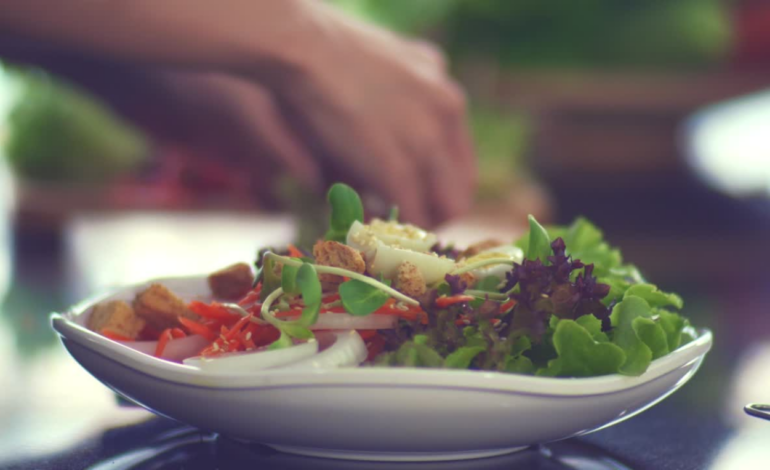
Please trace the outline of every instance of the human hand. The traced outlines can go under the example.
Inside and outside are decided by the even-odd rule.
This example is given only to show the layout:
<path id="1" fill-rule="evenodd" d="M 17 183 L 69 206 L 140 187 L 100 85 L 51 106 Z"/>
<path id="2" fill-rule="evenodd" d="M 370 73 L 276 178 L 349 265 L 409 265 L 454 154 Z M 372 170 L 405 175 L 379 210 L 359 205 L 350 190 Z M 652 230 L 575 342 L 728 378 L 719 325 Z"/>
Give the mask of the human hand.
<path id="1" fill-rule="evenodd" d="M 404 219 L 418 224 L 433 225 L 464 212 L 470 205 L 476 179 L 475 158 L 465 120 L 465 104 L 462 91 L 448 75 L 441 54 L 422 43 L 414 42 L 346 17 L 319 1 L 316 7 L 323 23 L 322 36 L 314 38 L 316 45 L 308 45 L 304 70 L 294 78 L 277 83 L 273 88 L 304 140 L 320 157 L 308 172 L 346 180 L 363 189 L 371 189 L 383 198 L 399 206 Z"/>

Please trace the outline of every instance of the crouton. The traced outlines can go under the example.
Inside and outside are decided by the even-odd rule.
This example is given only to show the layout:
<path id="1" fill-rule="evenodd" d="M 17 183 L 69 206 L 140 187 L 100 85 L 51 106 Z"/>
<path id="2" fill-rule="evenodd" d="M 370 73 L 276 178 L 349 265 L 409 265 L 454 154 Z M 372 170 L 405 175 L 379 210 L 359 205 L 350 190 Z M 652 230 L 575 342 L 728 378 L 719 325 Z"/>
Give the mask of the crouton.
<path id="1" fill-rule="evenodd" d="M 111 301 L 95 305 L 88 319 L 87 326 L 90 330 L 97 332 L 101 332 L 106 329 L 115 334 L 135 340 L 146 324 L 145 320 L 137 316 L 131 306 L 127 303 L 123 301 Z"/>
<path id="2" fill-rule="evenodd" d="M 466 284 L 466 288 L 472 288 L 475 284 L 477 280 L 476 276 L 472 273 L 470 272 L 466 272 L 459 275 L 462 281 Z"/>
<path id="3" fill-rule="evenodd" d="M 179 298 L 163 285 L 153 283 L 150 287 L 137 295 L 133 303 L 133 307 L 137 315 L 145 320 L 149 326 L 159 331 L 168 328 L 178 326 L 178 321 L 177 317 L 181 316 L 192 319 L 197 319 L 197 315 L 188 308 L 184 301 Z"/>
<path id="4" fill-rule="evenodd" d="M 313 248 L 313 254 L 318 265 L 343 268 L 358 273 L 364 273 L 366 266 L 365 262 L 360 252 L 348 246 L 338 242 L 332 241 L 318 241 Z M 318 275 L 325 290 L 343 282 L 343 278 L 340 276 L 326 273 Z"/>
<path id="5" fill-rule="evenodd" d="M 239 300 L 251 290 L 254 281 L 254 277 L 250 265 L 243 263 L 237 263 L 213 273 L 208 277 L 208 283 L 214 296 L 221 299 L 230 300 Z"/>
<path id="6" fill-rule="evenodd" d="M 504 245 L 504 243 L 498 240 L 492 239 L 488 239 L 475 243 L 469 246 L 463 251 L 459 255 L 457 259 L 469 258 L 474 256 L 486 250 L 500 246 Z"/>
<path id="7" fill-rule="evenodd" d="M 426 283 L 422 274 L 416 266 L 408 261 L 404 261 L 398 266 L 397 273 L 395 278 L 394 287 L 401 292 L 408 296 L 415 298 L 424 294 L 427 288 Z"/>

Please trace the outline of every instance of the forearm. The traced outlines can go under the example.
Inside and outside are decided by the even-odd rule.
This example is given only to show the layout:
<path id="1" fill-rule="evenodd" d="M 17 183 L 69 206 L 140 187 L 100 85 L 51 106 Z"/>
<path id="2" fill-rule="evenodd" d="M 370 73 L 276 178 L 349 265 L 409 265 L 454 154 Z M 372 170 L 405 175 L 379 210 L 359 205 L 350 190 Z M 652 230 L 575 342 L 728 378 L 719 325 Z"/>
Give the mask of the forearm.
<path id="1" fill-rule="evenodd" d="M 256 74 L 262 73 L 281 76 L 302 68 L 318 30 L 325 27 L 313 0 L 234 0 L 218 1 L 196 0 L 70 0 L 63 2 L 44 0 L 0 0 L 0 29 L 22 38 L 121 60 Z"/>

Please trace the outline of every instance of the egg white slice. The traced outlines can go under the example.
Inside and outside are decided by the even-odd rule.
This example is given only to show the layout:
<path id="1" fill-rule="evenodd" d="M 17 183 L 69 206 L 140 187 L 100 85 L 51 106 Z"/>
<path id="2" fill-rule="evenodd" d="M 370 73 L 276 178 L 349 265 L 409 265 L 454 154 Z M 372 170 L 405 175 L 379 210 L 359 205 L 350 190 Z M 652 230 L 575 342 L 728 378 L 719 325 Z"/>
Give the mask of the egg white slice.
<path id="1" fill-rule="evenodd" d="M 448 273 L 456 267 L 454 260 L 444 257 L 440 257 L 432 253 L 428 254 L 402 248 L 392 247 L 383 243 L 377 247 L 372 261 L 369 266 L 368 271 L 372 276 L 378 276 L 381 274 L 387 279 L 393 279 L 397 272 L 398 266 L 406 260 L 416 266 L 421 273 L 426 283 L 431 284 L 442 281 L 447 273 Z"/>

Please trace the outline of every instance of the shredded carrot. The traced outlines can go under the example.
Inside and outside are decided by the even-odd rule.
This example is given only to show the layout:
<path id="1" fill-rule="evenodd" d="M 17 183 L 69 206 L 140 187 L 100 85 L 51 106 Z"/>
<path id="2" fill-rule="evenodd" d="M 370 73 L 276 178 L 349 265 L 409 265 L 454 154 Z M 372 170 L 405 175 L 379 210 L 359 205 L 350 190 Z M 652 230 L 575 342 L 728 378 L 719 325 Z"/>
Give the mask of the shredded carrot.
<path id="1" fill-rule="evenodd" d="M 288 253 L 290 257 L 298 258 L 302 258 L 306 256 L 301 252 L 297 247 L 292 244 L 288 244 L 287 247 Z"/>
<path id="2" fill-rule="evenodd" d="M 114 341 L 133 341 L 133 339 L 124 335 L 116 333 L 111 330 L 105 328 L 100 331 L 100 334 L 105 337 Z"/>
<path id="3" fill-rule="evenodd" d="M 178 339 L 186 337 L 187 335 L 182 329 L 178 328 L 174 328 L 169 331 L 174 339 Z"/>
<path id="4" fill-rule="evenodd" d="M 435 303 L 437 307 L 442 308 L 447 307 L 454 304 L 468 302 L 474 299 L 474 296 L 464 295 L 456 295 L 452 296 L 442 296 L 436 299 Z"/>
<path id="5" fill-rule="evenodd" d="M 154 356 L 160 358 L 162 355 L 168 343 L 172 338 L 172 334 L 171 329 L 165 329 L 160 335 Z"/>
<path id="6" fill-rule="evenodd" d="M 216 332 L 212 330 L 207 326 L 192 320 L 179 316 L 178 320 L 190 333 L 202 336 L 210 341 L 214 341 L 218 336 Z"/>
<path id="7" fill-rule="evenodd" d="M 225 340 L 229 341 L 237 337 L 236 335 L 241 331 L 246 324 L 250 322 L 251 315 L 245 316 L 240 319 L 230 330 L 225 336 Z"/>

